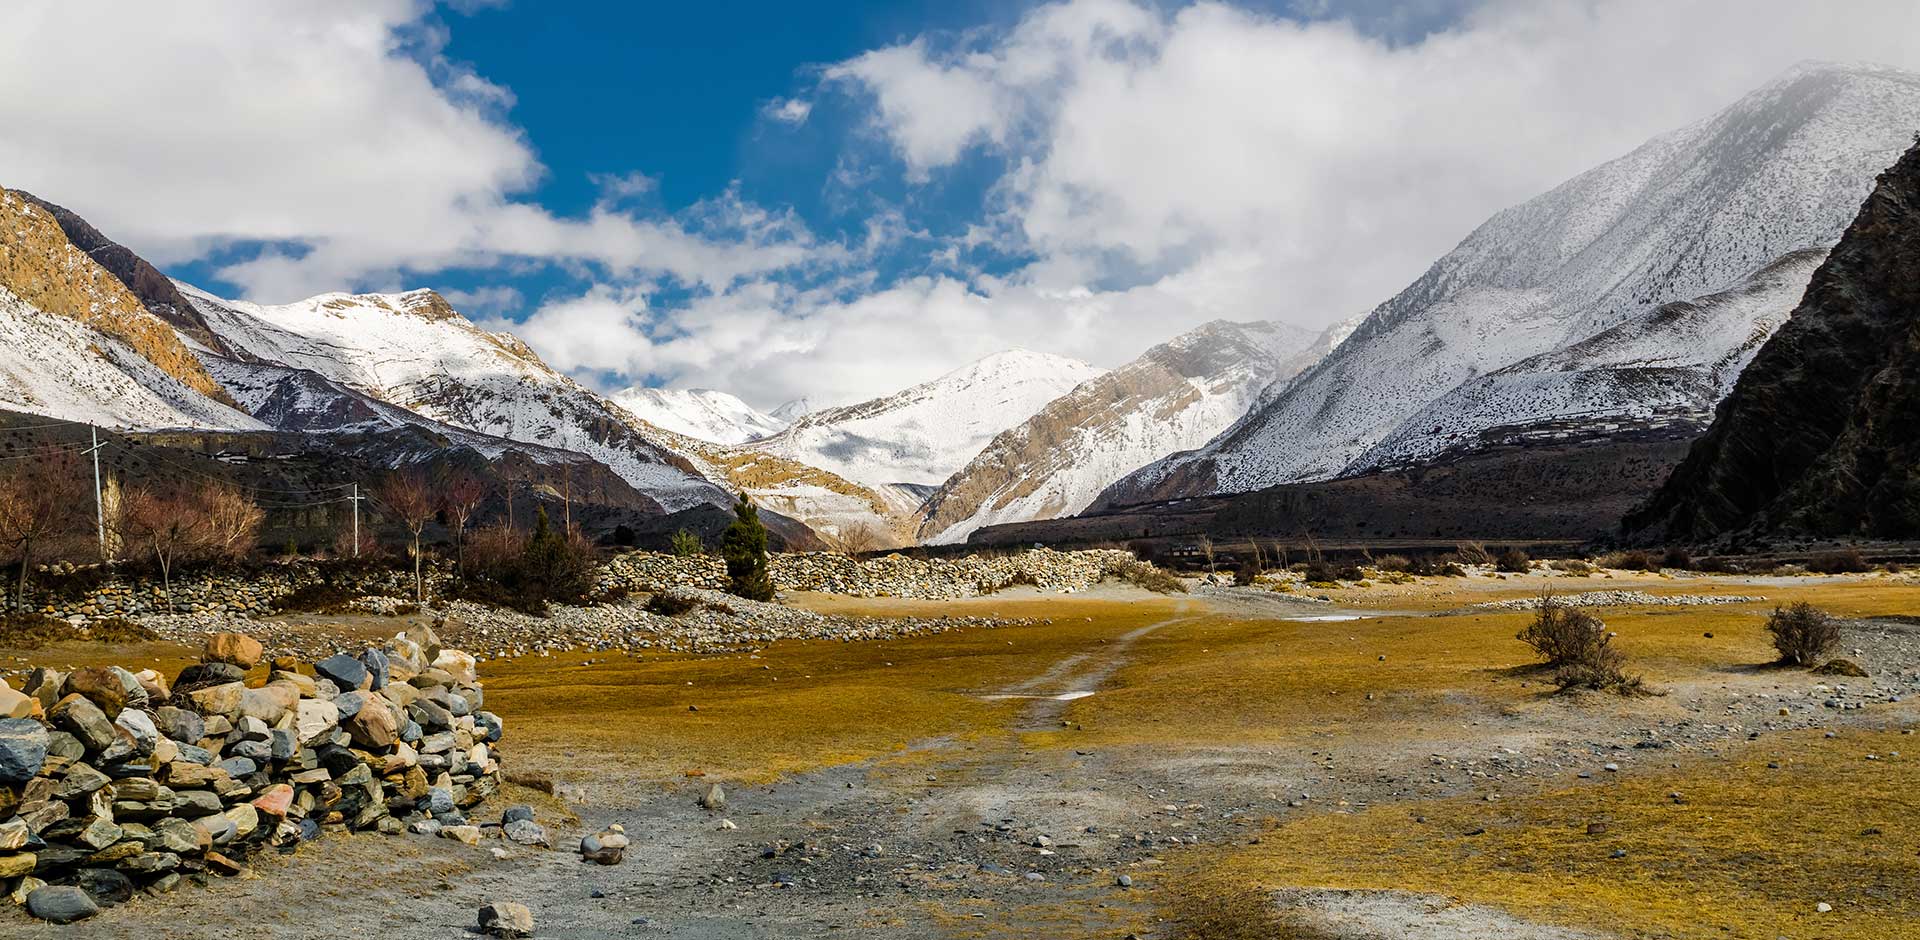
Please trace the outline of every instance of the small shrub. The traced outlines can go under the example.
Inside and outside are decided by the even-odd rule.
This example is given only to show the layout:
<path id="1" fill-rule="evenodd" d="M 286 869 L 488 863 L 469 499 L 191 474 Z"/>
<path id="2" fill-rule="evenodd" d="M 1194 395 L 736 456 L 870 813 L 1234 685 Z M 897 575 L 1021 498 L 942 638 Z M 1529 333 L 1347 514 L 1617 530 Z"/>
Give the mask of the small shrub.
<path id="1" fill-rule="evenodd" d="M 1596 570 L 1593 565 L 1581 559 L 1556 559 L 1547 563 L 1551 569 L 1571 575 L 1583 576 L 1592 574 Z"/>
<path id="2" fill-rule="evenodd" d="M 1690 570 L 1694 568 L 1694 562 L 1689 552 L 1684 548 L 1675 546 L 1665 549 L 1660 562 L 1663 568 Z"/>
<path id="3" fill-rule="evenodd" d="M 1460 565 L 1451 561 L 1441 563 L 1436 572 L 1436 576 L 1445 577 L 1464 577 L 1468 574 Z"/>
<path id="4" fill-rule="evenodd" d="M 1819 555 L 1809 561 L 1807 568 L 1812 571 L 1825 574 L 1854 573 L 1865 573 L 1873 568 L 1858 549 L 1847 549 Z"/>
<path id="5" fill-rule="evenodd" d="M 1467 542 L 1456 545 L 1455 557 L 1461 564 L 1482 565 L 1492 565 L 1495 561 L 1494 557 L 1480 542 Z"/>
<path id="6" fill-rule="evenodd" d="M 1365 572 L 1356 564 L 1346 564 L 1335 569 L 1335 576 L 1338 580 L 1345 581 L 1359 582 L 1365 580 Z"/>
<path id="7" fill-rule="evenodd" d="M 1773 645 L 1779 653 L 1782 665 L 1812 666 L 1830 649 L 1839 642 L 1841 634 L 1839 622 L 1830 614 L 1802 600 L 1786 607 L 1777 607 L 1766 623 Z"/>
<path id="8" fill-rule="evenodd" d="M 139 624 L 121 617 L 108 617 L 92 621 L 85 629 L 87 638 L 96 642 L 107 643 L 136 643 L 155 642 L 162 639 L 157 633 Z"/>
<path id="9" fill-rule="evenodd" d="M 1656 572 L 1660 570 L 1659 560 L 1643 549 L 1611 552 L 1603 555 L 1597 560 L 1602 567 L 1616 570 Z"/>
<path id="10" fill-rule="evenodd" d="M 684 528 L 675 531 L 670 538 L 670 550 L 673 555 L 680 557 L 690 557 L 705 553 L 705 545 L 698 535 Z"/>
<path id="11" fill-rule="evenodd" d="M 1515 637 L 1528 644 L 1554 671 L 1554 681 L 1561 689 L 1586 688 L 1632 694 L 1643 690 L 1641 677 L 1629 677 L 1623 672 L 1624 656 L 1610 645 L 1612 636 L 1601 619 L 1583 610 L 1567 607 L 1548 594 L 1543 596 L 1534 620 Z"/>
<path id="12" fill-rule="evenodd" d="M 1239 586 L 1254 586 L 1264 571 L 1264 567 L 1258 558 L 1241 561 L 1235 568 L 1234 575 L 1234 583 Z"/>
<path id="13" fill-rule="evenodd" d="M 1122 562 L 1116 571 L 1119 577 L 1128 582 L 1147 590 L 1161 594 L 1188 593 L 1188 589 L 1183 581 L 1173 573 L 1147 562 L 1134 560 Z"/>
<path id="14" fill-rule="evenodd" d="M 1411 573 L 1415 563 L 1405 556 L 1390 553 L 1375 560 L 1374 567 L 1383 572 Z"/>
<path id="15" fill-rule="evenodd" d="M 1527 553 L 1516 547 L 1512 547 L 1505 550 L 1499 554 L 1496 560 L 1496 569 L 1501 572 L 1512 573 L 1527 573 L 1531 568 L 1531 561 Z"/>
<path id="16" fill-rule="evenodd" d="M 1294 566 L 1308 584 L 1331 584 L 1338 580 L 1338 575 L 1333 567 L 1322 558 Z"/>

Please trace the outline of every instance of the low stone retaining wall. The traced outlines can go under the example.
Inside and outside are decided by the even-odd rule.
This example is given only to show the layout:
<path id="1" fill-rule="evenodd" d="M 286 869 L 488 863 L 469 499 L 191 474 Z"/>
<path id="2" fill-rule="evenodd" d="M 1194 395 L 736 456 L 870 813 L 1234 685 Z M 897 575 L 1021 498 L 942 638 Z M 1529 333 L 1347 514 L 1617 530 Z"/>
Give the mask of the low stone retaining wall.
<path id="1" fill-rule="evenodd" d="M 66 674 L 44 668 L 33 671 L 18 692 L 0 681 L 0 886 L 37 917 L 58 922 L 77 920 L 143 890 L 157 894 L 214 875 L 238 875 L 250 853 L 266 846 L 289 847 L 333 830 L 421 831 L 477 842 L 480 834 L 461 813 L 498 789 L 500 774 L 495 749 L 503 731 L 500 719 L 485 710 L 472 656 L 441 647 L 431 629 L 414 625 L 378 649 L 326 657 L 304 672 L 291 657 L 269 663 L 263 681 L 246 682 L 264 655 L 260 642 L 232 632 L 208 637 L 203 662 L 184 669 L 171 684 L 152 670 L 88 667 Z"/>
<path id="2" fill-rule="evenodd" d="M 872 597 L 947 599 L 985 595 L 1016 584 L 1029 584 L 1046 591 L 1071 592 L 1091 587 L 1135 559 L 1125 550 L 1060 551 L 1035 549 L 1006 555 L 920 559 L 894 554 L 864 560 L 837 553 L 776 554 L 770 557 L 770 575 L 777 589 Z M 611 559 L 602 575 L 602 584 L 653 593 L 673 585 L 720 590 L 728 584 L 723 560 L 713 555 L 682 556 L 636 551 Z"/>
<path id="3" fill-rule="evenodd" d="M 50 616 L 99 618 L 164 613 L 224 613 L 263 615 L 271 612 L 279 600 L 304 587 L 330 582 L 362 594 L 412 596 L 411 572 L 382 570 L 350 575 L 304 561 L 273 566 L 257 573 L 234 576 L 197 574 L 174 579 L 171 589 L 171 604 L 159 579 L 137 578 L 116 578 L 75 597 L 41 597 L 35 609 Z M 429 591 L 447 579 L 444 570 L 429 575 Z"/>

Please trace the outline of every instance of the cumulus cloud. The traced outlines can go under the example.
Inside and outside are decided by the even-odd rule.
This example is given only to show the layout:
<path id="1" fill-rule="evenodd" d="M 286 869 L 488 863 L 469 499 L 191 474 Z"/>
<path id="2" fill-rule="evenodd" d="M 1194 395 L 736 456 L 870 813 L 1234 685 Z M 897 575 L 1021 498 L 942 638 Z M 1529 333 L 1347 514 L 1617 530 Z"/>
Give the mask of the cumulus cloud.
<path id="1" fill-rule="evenodd" d="M 426 272 L 526 258 L 603 264 L 609 277 L 657 276 L 710 285 L 792 264 L 805 256 L 809 239 L 801 227 L 741 203 L 721 198 L 700 221 L 641 215 L 604 203 L 582 218 L 561 217 L 520 198 L 545 173 L 526 138 L 505 116 L 512 93 L 442 55 L 446 35 L 422 0 L 374 0 L 318 4 L 287 0 L 109 5 L 29 0 L 9 6 L 7 28 L 0 31 L 0 164 L 1 184 L 29 189 L 66 205 L 163 264 L 200 258 L 226 245 L 272 246 L 219 272 L 256 299 L 277 301 L 352 285 L 399 287 Z M 700 227 L 711 222 L 749 237 L 709 237 Z M 739 211 L 739 219 L 717 219 L 714 209 Z M 639 176 L 619 177 L 629 196 Z"/>
<path id="2" fill-rule="evenodd" d="M 857 116 L 825 188 L 833 212 L 859 212 L 845 243 L 819 239 L 793 210 L 724 191 L 671 215 L 646 206 L 658 197 L 642 171 L 600 175 L 601 199 L 578 215 L 560 216 L 527 199 L 545 171 L 509 115 L 513 93 L 443 55 L 444 29 L 423 0 L 98 5 L 24 0 L 0 32 L 0 185 L 18 185 L 70 206 L 162 263 L 202 258 L 233 244 L 266 243 L 222 272 L 263 301 L 349 286 L 417 286 L 441 269 L 557 263 L 579 277 L 519 321 L 520 296 L 476 291 L 460 300 L 526 339 L 555 365 L 606 386 L 645 381 L 729 389 L 764 407 L 804 394 L 824 405 L 885 393 L 1013 345 L 1114 365 L 1205 319 L 1284 319 L 1312 327 L 1359 313 L 1392 295 L 1485 218 L 1666 131 L 1709 115 L 1803 59 L 1867 60 L 1920 68 L 1920 7 L 1907 0 L 1853 0 L 1845 9 L 1788 0 L 1315 0 L 1290 6 L 1299 19 L 1218 1 L 1066 0 L 1038 5 L 1009 27 L 920 35 L 809 71 L 790 96 L 765 102 L 762 119 L 835 134 L 825 108 Z M 84 65 L 65 40 L 85 36 Z M 873 193 L 906 190 L 892 206 Z"/>
<path id="3" fill-rule="evenodd" d="M 868 137 L 880 140 L 902 178 L 936 192 L 947 176 L 988 163 L 1002 168 L 977 222 L 935 249 L 922 275 L 851 291 L 796 291 L 759 278 L 677 308 L 621 321 L 645 343 L 604 342 L 632 357 L 626 368 L 601 357 L 595 369 L 728 389 L 764 405 L 804 393 L 826 403 L 884 393 L 1013 344 L 1116 365 L 1153 343 L 1212 318 L 1282 319 L 1314 327 L 1359 314 L 1398 291 L 1486 217 L 1674 128 L 1708 116 L 1808 57 L 1920 66 L 1920 11 L 1901 0 L 1862 0 L 1842 15 L 1786 0 L 1567 0 L 1484 0 L 1448 28 L 1408 41 L 1377 22 L 1406 13 L 1364 3 L 1364 25 L 1339 17 L 1336 3 L 1301 21 L 1216 2 L 1171 6 L 1124 0 L 1072 0 L 1040 6 L 1006 31 L 921 36 L 826 67 L 818 91 L 865 103 Z M 967 269 L 963 259 L 982 246 L 1033 258 L 1021 269 L 992 278 Z M 861 156 L 841 165 L 863 187 L 882 169 Z M 1416 12 L 1438 16 L 1449 3 L 1436 0 Z"/>
<path id="4" fill-rule="evenodd" d="M 1846 12 L 1780 0 L 1735 3 L 1703 0 L 1485 0 L 1451 28 L 1412 42 L 1394 42 L 1339 19 L 1294 20 L 1213 2 L 1167 8 L 1124 0 L 1074 0 L 1038 8 L 1005 33 L 918 38 L 848 60 L 825 74 L 870 100 L 873 127 L 890 143 L 907 177 L 938 182 L 942 171 L 981 156 L 1004 162 L 994 229 L 1013 248 L 1039 256 L 1025 278 L 1038 287 L 1195 281 L 1223 270 L 1206 313 L 1327 323 L 1368 309 L 1408 282 L 1482 219 L 1665 131 L 1704 117 L 1805 58 L 1862 59 L 1920 66 L 1920 8 L 1901 0 L 1851 3 Z"/>
<path id="5" fill-rule="evenodd" d="M 777 98 L 767 104 L 764 112 L 768 117 L 783 123 L 796 125 L 804 123 L 812 112 L 812 103 L 808 100 L 796 98 Z"/>

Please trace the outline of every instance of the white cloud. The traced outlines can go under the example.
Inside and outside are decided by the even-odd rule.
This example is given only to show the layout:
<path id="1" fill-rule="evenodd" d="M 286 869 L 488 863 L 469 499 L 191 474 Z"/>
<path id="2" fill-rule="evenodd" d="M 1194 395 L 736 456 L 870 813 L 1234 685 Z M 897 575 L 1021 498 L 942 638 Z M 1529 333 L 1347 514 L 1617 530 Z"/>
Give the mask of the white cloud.
<path id="1" fill-rule="evenodd" d="M 1781 0 L 1486 0 L 1456 27 L 1407 44 L 1381 40 L 1338 20 L 1303 23 L 1214 2 L 1175 7 L 1110 0 L 1074 0 L 1040 7 L 1004 33 L 919 37 L 828 68 L 829 87 L 851 88 L 871 101 L 873 126 L 893 148 L 908 179 L 938 182 L 942 171 L 980 153 L 1005 161 L 987 231 L 1040 258 L 1019 280 L 1056 292 L 1084 284 L 1149 284 L 1171 277 L 1212 300 L 1192 307 L 1193 316 L 1279 317 L 1317 325 L 1360 313 L 1394 293 L 1485 218 L 1665 131 L 1711 114 L 1804 58 L 1863 59 L 1920 67 L 1920 7 L 1906 0 L 1863 0 L 1836 8 Z M 1026 332 L 1041 346 L 1053 340 L 1047 324 Z M 1166 332 L 1192 322 L 1169 319 Z"/>
<path id="2" fill-rule="evenodd" d="M 769 117 L 784 123 L 797 125 L 805 122 L 811 114 L 812 102 L 797 98 L 777 98 L 768 103 L 763 112 Z"/>
<path id="3" fill-rule="evenodd" d="M 865 213 L 864 234 L 824 243 L 791 210 L 752 204 L 730 189 L 674 215 L 646 211 L 655 181 L 639 172 L 595 176 L 602 198 L 579 216 L 560 217 L 525 197 L 546 172 L 509 114 L 512 92 L 440 54 L 445 39 L 424 1 L 97 4 L 28 0 L 10 5 L 0 45 L 0 180 L 65 204 L 161 263 L 204 257 L 216 246 L 260 240 L 280 247 L 224 272 L 260 300 L 279 300 L 344 286 L 413 287 L 447 267 L 557 263 L 595 283 L 547 302 L 514 328 L 555 365 L 608 384 L 645 378 L 731 390 L 764 407 L 803 394 L 824 405 L 884 393 L 1016 344 L 1114 365 L 1170 335 L 1216 317 L 1326 323 L 1365 310 L 1397 291 L 1486 217 L 1667 130 L 1706 116 L 1804 58 L 1862 59 L 1920 68 L 1920 7 L 1909 0 L 1854 0 L 1844 7 L 1773 0 L 1366 0 L 1367 30 L 1323 18 L 1307 24 L 1224 4 L 1073 0 L 1038 6 L 1010 28 L 918 36 L 817 70 L 818 80 L 763 105 L 764 118 L 832 133 L 815 115 L 826 96 L 866 115 L 825 184 L 829 204 Z M 949 237 L 931 236 L 917 206 L 953 214 L 941 184 L 984 167 L 1001 172 L 977 213 Z M 515 316 L 521 297 L 493 287 L 455 298 L 481 315 Z M 1028 253 L 1031 265 L 987 277 L 968 265 L 983 249 Z M 1461 5 L 1472 11 L 1452 28 L 1409 42 L 1406 25 Z M 874 210 L 885 173 L 919 184 L 900 205 Z M 923 257 L 892 281 L 871 270 L 910 251 Z"/>
<path id="4" fill-rule="evenodd" d="M 215 246 L 266 241 L 276 248 L 220 272 L 257 299 L 277 301 L 351 285 L 402 286 L 424 272 L 524 258 L 599 263 L 618 276 L 668 276 L 708 285 L 774 270 L 805 258 L 809 239 L 793 219 L 779 218 L 780 233 L 768 229 L 767 214 L 731 198 L 720 206 L 748 217 L 737 221 L 779 245 L 707 236 L 684 220 L 637 215 L 604 203 L 582 218 L 563 218 L 517 198 L 545 173 L 523 133 L 504 118 L 512 93 L 439 54 L 446 38 L 422 0 L 376 0 L 319 4 L 288 0 L 103 5 L 46 0 L 11 3 L 0 39 L 0 184 L 23 188 L 75 209 L 99 227 L 163 264 L 203 257 Z"/>

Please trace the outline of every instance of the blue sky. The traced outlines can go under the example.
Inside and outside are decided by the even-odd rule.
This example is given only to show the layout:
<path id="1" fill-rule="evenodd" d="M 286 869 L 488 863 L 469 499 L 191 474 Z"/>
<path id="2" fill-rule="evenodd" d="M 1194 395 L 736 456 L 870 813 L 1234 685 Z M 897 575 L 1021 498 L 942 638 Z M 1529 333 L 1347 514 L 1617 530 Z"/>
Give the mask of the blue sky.
<path id="1" fill-rule="evenodd" d="M 1023 346 L 1111 367 L 1208 319 L 1280 319 L 1313 329 L 1362 313 L 1399 290 L 1485 218 L 1676 126 L 1710 115 L 1805 57 L 1920 65 L 1920 14 L 1909 0 L 1857 0 L 1845 15 L 1793 0 L 1019 0 L 684 4 L 270 0 L 106 6 L 21 0 L 0 40 L 0 181 L 67 205 L 176 276 L 230 296 L 276 304 L 331 290 L 440 289 L 477 322 L 523 336 L 551 365 L 607 390 L 637 384 L 724 388 L 765 409 L 803 395 L 822 405 L 887 393 L 1008 347 Z M 84 58 L 88 82 L 67 78 Z"/>

